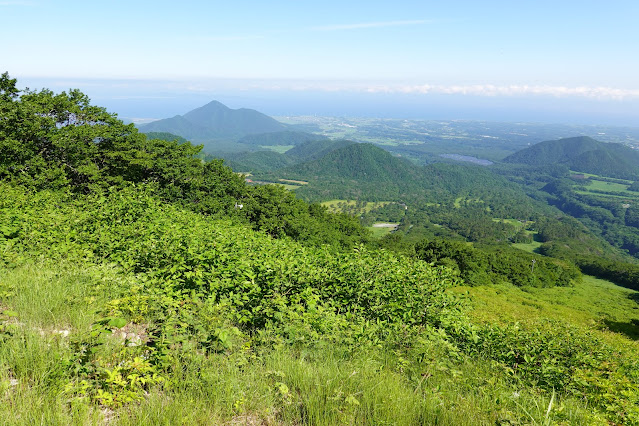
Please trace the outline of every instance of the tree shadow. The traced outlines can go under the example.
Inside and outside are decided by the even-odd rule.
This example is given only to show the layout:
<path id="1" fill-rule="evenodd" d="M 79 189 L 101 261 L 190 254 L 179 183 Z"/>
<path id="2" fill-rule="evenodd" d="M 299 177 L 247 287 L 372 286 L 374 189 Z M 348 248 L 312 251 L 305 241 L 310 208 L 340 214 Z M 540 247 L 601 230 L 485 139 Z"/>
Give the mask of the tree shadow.
<path id="1" fill-rule="evenodd" d="M 615 321 L 604 319 L 603 322 L 610 331 L 622 334 L 634 340 L 639 340 L 639 319 L 632 319 L 626 322 L 619 321 Z"/>
<path id="2" fill-rule="evenodd" d="M 628 298 L 634 301 L 639 304 L 639 292 L 635 292 L 637 293 L 632 293 L 628 295 Z"/>

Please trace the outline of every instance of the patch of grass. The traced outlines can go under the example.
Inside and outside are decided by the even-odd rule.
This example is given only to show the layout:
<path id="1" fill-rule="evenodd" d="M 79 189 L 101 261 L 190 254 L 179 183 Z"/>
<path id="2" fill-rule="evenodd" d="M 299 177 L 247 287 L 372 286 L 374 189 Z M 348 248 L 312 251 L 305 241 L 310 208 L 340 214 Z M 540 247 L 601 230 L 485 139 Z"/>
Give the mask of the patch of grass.
<path id="1" fill-rule="evenodd" d="M 427 348 L 428 356 L 412 367 L 388 351 L 371 349 L 352 352 L 337 348 L 322 347 L 313 349 L 269 351 L 251 364 L 238 365 L 236 357 L 216 356 L 202 366 L 197 375 L 189 369 L 181 379 L 182 386 L 163 392 L 153 392 L 142 404 L 118 411 L 118 424 L 137 424 L 208 423 L 234 425 L 255 424 L 269 425 L 288 424 L 336 425 L 341 424 L 409 425 L 418 424 L 465 425 L 491 425 L 506 422 L 541 424 L 545 418 L 551 395 L 513 386 L 498 369 L 491 368 L 489 362 L 442 362 L 446 357 L 438 347 Z M 591 413 L 580 402 L 566 397 L 550 411 L 549 419 L 583 424 Z"/>
<path id="2" fill-rule="evenodd" d="M 525 233 L 532 236 L 533 241 L 529 243 L 511 243 L 512 247 L 531 253 L 539 253 L 539 249 L 543 243 L 543 242 L 539 240 L 538 236 L 538 232 L 536 231 L 524 230 Z"/>
<path id="3" fill-rule="evenodd" d="M 260 146 L 261 149 L 273 151 L 278 153 L 283 154 L 294 147 L 294 145 L 268 145 L 264 146 Z"/>
<path id="4" fill-rule="evenodd" d="M 521 228 L 523 225 L 524 224 L 520 221 L 516 219 L 508 218 L 507 219 L 501 218 L 494 218 L 492 219 L 494 222 L 507 223 L 513 225 L 513 226 Z"/>
<path id="5" fill-rule="evenodd" d="M 380 238 L 384 236 L 393 232 L 395 228 L 391 227 L 379 227 L 371 226 L 366 228 L 371 231 L 373 238 Z"/>
<path id="6" fill-rule="evenodd" d="M 279 185 L 282 185 L 285 189 L 290 190 L 294 190 L 301 187 L 299 186 L 301 185 L 293 185 L 289 184 L 279 183 Z"/>
<path id="7" fill-rule="evenodd" d="M 629 185 L 612 182 L 603 181 L 591 179 L 587 185 L 587 189 L 598 190 L 596 191 L 617 192 L 625 192 Z"/>
<path id="8" fill-rule="evenodd" d="M 307 185 L 309 183 L 305 181 L 286 179 L 279 179 L 280 182 L 283 182 L 291 184 L 303 185 Z"/>
<path id="9" fill-rule="evenodd" d="M 96 310 L 100 308 L 104 302 L 110 299 L 122 278 L 107 267 L 79 267 L 74 265 L 62 264 L 54 267 L 40 264 L 27 264 L 13 270 L 5 270 L 0 273 L 0 291 L 3 295 L 2 304 L 8 305 L 16 314 L 17 319 L 35 329 L 48 333 L 72 329 L 87 329 L 96 319 Z"/>
<path id="10" fill-rule="evenodd" d="M 611 282 L 584 275 L 583 281 L 573 287 L 533 288 L 519 288 L 508 284 L 500 285 L 489 285 L 478 287 L 461 287 L 453 289 L 455 292 L 468 294 L 473 309 L 472 316 L 481 322 L 503 324 L 519 321 L 539 320 L 549 318 L 567 322 L 579 326 L 600 330 L 607 339 L 617 340 L 628 337 L 635 339 L 639 326 L 639 313 L 638 292 L 617 286 Z M 621 334 L 607 333 L 608 329 L 615 331 L 626 330 Z M 639 343 L 632 342 L 638 351 Z"/>
<path id="11" fill-rule="evenodd" d="M 454 207 L 457 208 L 461 208 L 463 202 L 464 203 L 473 203 L 471 204 L 483 203 L 482 199 L 477 198 L 473 198 L 459 197 L 454 200 Z"/>
<path id="12" fill-rule="evenodd" d="M 585 424 L 592 420 L 588 406 L 568 395 L 560 394 L 547 415 L 551 394 L 513 381 L 503 370 L 494 366 L 491 361 L 451 354 L 438 340 L 420 339 L 401 351 L 383 346 L 359 348 L 327 344 L 283 345 L 279 348 L 254 350 L 250 347 L 205 355 L 183 351 L 174 360 L 169 386 L 152 388 L 141 401 L 120 407 L 104 408 L 77 398 L 72 400 L 62 392 L 67 371 L 60 369 L 60 361 L 70 356 L 69 340 L 82 328 L 86 329 L 106 302 L 126 284 L 129 288 L 135 282 L 108 267 L 30 264 L 2 272 L 2 306 L 19 314 L 10 334 L 0 334 L 0 416 L 5 424 L 103 424 L 124 425 L 147 424 L 319 424 L 397 424 L 486 425 L 510 423 L 541 424 L 548 418 L 557 423 Z M 573 295 L 560 292 L 568 289 L 531 289 L 532 293 L 504 287 L 509 292 L 519 292 L 524 303 L 515 304 L 511 293 L 501 302 L 510 301 L 514 312 L 522 315 L 521 306 L 536 312 L 551 300 L 559 300 L 546 291 L 564 294 L 563 306 L 571 306 L 576 300 Z M 608 283 L 596 279 L 592 287 L 602 294 L 612 289 L 616 298 L 605 303 L 606 309 L 626 298 L 620 316 L 608 316 L 619 321 L 637 301 L 628 298 L 636 293 L 625 289 L 620 293 Z M 54 325 L 70 327 L 71 337 L 40 331 Z M 119 346 L 104 347 L 104 361 L 116 355 Z M 492 301 L 489 287 L 470 289 Z M 602 295 L 582 290 L 584 300 Z"/>
<path id="13" fill-rule="evenodd" d="M 534 240 L 530 243 L 513 243 L 512 246 L 518 249 L 531 253 L 539 253 L 539 249 L 543 243 L 539 241 L 534 241 Z"/>

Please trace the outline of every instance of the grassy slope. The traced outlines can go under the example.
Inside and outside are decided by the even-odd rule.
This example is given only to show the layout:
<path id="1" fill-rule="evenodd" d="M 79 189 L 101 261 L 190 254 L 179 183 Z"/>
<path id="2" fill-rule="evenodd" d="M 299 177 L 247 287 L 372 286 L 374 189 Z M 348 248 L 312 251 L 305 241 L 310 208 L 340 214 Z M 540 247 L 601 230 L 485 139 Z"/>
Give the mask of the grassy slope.
<path id="1" fill-rule="evenodd" d="M 614 285 L 607 281 L 584 275 L 583 282 L 572 287 L 558 287 L 542 289 L 532 288 L 520 288 L 509 285 L 502 285 L 474 287 L 458 287 L 453 291 L 469 296 L 473 310 L 473 317 L 481 322 L 503 324 L 519 321 L 533 321 L 545 319 L 553 319 L 567 322 L 582 327 L 598 329 L 603 337 L 616 341 L 623 341 L 639 350 L 639 327 L 639 292 Z"/>
<path id="2" fill-rule="evenodd" d="M 446 347 L 426 347 L 425 369 L 411 379 L 409 365 L 393 353 L 368 347 L 360 352 L 326 346 L 313 349 L 281 347 L 256 356 L 249 348 L 231 353 L 213 354 L 204 361 L 194 364 L 183 358 L 172 379 L 180 385 L 152 388 L 142 401 L 118 408 L 107 408 L 84 404 L 77 400 L 71 404 L 63 389 L 50 386 L 50 377 L 58 371 L 60 359 L 71 350 L 70 345 L 76 335 L 89 331 L 99 309 L 122 288 L 132 284 L 134 277 L 124 278 L 108 267 L 87 268 L 63 264 L 31 264 L 1 272 L 3 310 L 14 310 L 19 316 L 3 325 L 12 331 L 0 347 L 0 416 L 5 424 L 107 424 L 122 425 L 145 424 L 320 424 L 396 424 L 489 425 L 512 420 L 535 424 L 544 422 L 551 396 L 525 387 L 515 387 L 487 361 L 449 360 Z M 581 423 L 591 417 L 588 411 L 576 401 L 565 399 L 554 419 Z M 122 339 L 116 332 L 107 345 L 116 352 Z"/>

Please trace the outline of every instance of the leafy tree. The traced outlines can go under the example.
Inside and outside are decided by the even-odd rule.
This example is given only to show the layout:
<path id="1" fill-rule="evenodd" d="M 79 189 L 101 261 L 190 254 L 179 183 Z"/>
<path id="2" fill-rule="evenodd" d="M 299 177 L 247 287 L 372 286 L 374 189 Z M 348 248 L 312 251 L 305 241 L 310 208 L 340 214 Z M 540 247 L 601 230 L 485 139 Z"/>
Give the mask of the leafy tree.
<path id="1" fill-rule="evenodd" d="M 0 109 L 3 118 L 0 122 L 0 176 L 37 188 L 51 187 L 57 188 L 69 185 L 75 190 L 87 193 L 93 185 L 103 186 L 117 184 L 125 180 L 141 180 L 144 174 L 144 165 L 150 158 L 142 148 L 146 139 L 143 135 L 139 134 L 133 125 L 126 125 L 103 108 L 90 105 L 88 97 L 77 90 L 57 94 L 45 89 L 38 92 L 26 89 L 22 94 L 16 87 L 16 81 L 4 73 L 0 79 L 1 92 Z"/>
<path id="2" fill-rule="evenodd" d="M 46 188 L 67 190 L 78 195 L 142 184 L 154 188 L 154 193 L 162 199 L 208 215 L 229 216 L 245 221 L 275 237 L 288 236 L 315 244 L 333 243 L 347 246 L 365 241 L 367 233 L 355 220 L 346 216 L 337 216 L 307 204 L 279 186 L 254 187 L 246 185 L 243 178 L 235 173 L 220 160 L 202 161 L 198 156 L 202 147 L 177 139 L 149 139 L 131 124 L 127 125 L 101 107 L 91 105 L 88 97 L 77 90 L 55 94 L 49 90 L 18 90 L 15 79 L 4 73 L 0 79 L 0 178 L 38 190 Z"/>

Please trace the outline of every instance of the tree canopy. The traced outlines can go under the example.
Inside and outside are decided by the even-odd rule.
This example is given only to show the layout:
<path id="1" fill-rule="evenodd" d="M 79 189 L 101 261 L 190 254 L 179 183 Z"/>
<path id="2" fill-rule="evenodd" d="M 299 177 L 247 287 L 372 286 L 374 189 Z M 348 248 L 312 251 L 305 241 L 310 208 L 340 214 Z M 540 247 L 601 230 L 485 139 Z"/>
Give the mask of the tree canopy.
<path id="1" fill-rule="evenodd" d="M 55 94 L 49 90 L 19 90 L 14 79 L 4 72 L 0 79 L 0 179 L 35 189 L 57 189 L 83 194 L 134 185 L 149 185 L 162 200 L 179 204 L 204 214 L 233 217 L 251 223 L 254 228 L 263 230 L 277 237 L 287 236 L 306 239 L 313 243 L 339 243 L 347 246 L 366 239 L 366 231 L 353 218 L 331 214 L 319 206 L 310 206 L 282 188 L 249 186 L 244 182 L 244 178 L 225 166 L 222 160 L 202 161 L 197 155 L 202 147 L 178 140 L 151 139 L 139 132 L 132 124 L 126 124 L 104 108 L 91 105 L 89 98 L 77 89 Z"/>

